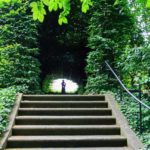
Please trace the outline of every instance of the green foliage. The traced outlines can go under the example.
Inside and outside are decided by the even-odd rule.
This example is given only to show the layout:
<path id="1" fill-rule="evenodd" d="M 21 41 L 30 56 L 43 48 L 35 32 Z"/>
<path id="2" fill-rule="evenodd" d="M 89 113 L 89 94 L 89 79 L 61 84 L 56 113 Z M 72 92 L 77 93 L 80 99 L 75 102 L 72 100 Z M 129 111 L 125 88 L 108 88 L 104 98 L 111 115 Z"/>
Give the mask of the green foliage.
<path id="1" fill-rule="evenodd" d="M 37 26 L 32 19 L 32 16 L 27 14 L 26 9 L 25 10 L 26 4 L 25 6 L 20 3 L 16 3 L 18 4 L 5 6 L 5 8 L 1 9 L 0 13 L 1 17 L 0 24 L 1 24 L 0 29 L 0 88 L 4 88 L 15 85 L 20 86 L 20 91 L 25 92 L 29 91 L 36 92 L 34 91 L 39 91 L 39 72 L 40 74 L 39 67 L 40 65 L 38 59 L 36 58 L 39 52 L 39 50 L 37 47 Z M 23 87 L 21 91 L 21 86 Z"/>
<path id="2" fill-rule="evenodd" d="M 143 4 L 144 8 L 146 5 L 146 8 L 150 8 L 150 0 L 134 0 L 133 3 L 134 1 L 135 5 L 138 4 L 136 5 L 140 4 Z M 122 0 L 115 0 L 115 1 L 114 5 L 118 5 L 121 1 Z M 125 1 L 126 0 L 124 0 L 124 1 Z M 131 1 L 132 1 L 133 0 L 131 0 Z"/>
<path id="3" fill-rule="evenodd" d="M 32 10 L 33 15 L 33 19 L 36 20 L 40 20 L 38 21 L 43 22 L 44 18 L 44 17 L 46 14 L 46 6 L 50 12 L 55 11 L 59 11 L 60 9 L 60 13 L 58 21 L 58 22 L 61 26 L 63 23 L 66 24 L 68 23 L 67 17 L 70 13 L 71 8 L 71 4 L 70 0 L 39 0 L 35 1 L 33 0 L 29 1 L 19 0 L 1 0 L 0 3 L 0 8 L 2 8 L 6 5 L 4 4 L 14 4 L 19 2 L 20 3 L 30 3 L 30 6 Z M 130 3 L 134 3 L 134 5 L 139 5 L 142 7 L 139 9 L 145 9 L 145 7 L 149 9 L 150 7 L 150 0 L 142 1 L 144 0 L 131 0 Z M 80 0 L 82 6 L 81 9 L 83 13 L 86 13 L 93 4 L 93 1 L 91 0 Z M 114 6 L 120 5 L 120 4 L 125 2 L 126 4 L 126 0 L 116 0 L 112 1 Z M 124 9 L 123 7 L 122 9 Z"/>
<path id="4" fill-rule="evenodd" d="M 93 6 L 93 12 L 90 19 L 88 29 L 88 35 L 89 33 L 88 42 L 88 46 L 91 50 L 89 54 L 88 53 L 86 71 L 88 78 L 86 88 L 88 92 L 90 86 L 88 85 L 94 85 L 98 83 L 96 91 L 99 93 L 102 90 L 108 90 L 112 85 L 112 87 L 117 85 L 113 84 L 112 77 L 105 68 L 106 68 L 104 61 L 109 60 L 109 62 L 113 64 L 113 66 L 115 66 L 117 60 L 118 62 L 119 57 L 124 51 L 126 49 L 127 45 L 132 45 L 129 47 L 134 47 L 132 46 L 136 44 L 136 40 L 135 37 L 139 34 L 135 31 L 138 31 L 135 22 L 136 21 L 134 17 L 131 13 L 129 8 L 128 7 L 127 2 L 120 2 L 118 5 L 114 6 L 114 2 L 110 0 L 99 0 L 101 1 L 96 0 Z M 97 78 L 102 79 L 101 82 L 95 79 Z M 123 7 L 124 9 L 121 8 Z"/>
<path id="5" fill-rule="evenodd" d="M 34 20 L 40 20 L 38 21 L 43 22 L 44 19 L 44 15 L 46 15 L 45 6 L 47 6 L 49 11 L 52 12 L 52 11 L 56 11 L 61 10 L 58 21 L 58 22 L 61 26 L 63 23 L 66 24 L 68 23 L 67 17 L 70 13 L 71 8 L 71 4 L 69 3 L 72 3 L 68 0 L 40 0 L 35 2 L 35 1 L 30 4 L 30 5 L 32 9 L 33 15 Z M 82 12 L 86 13 L 89 9 L 89 8 L 92 4 L 92 1 L 90 0 L 81 0 L 82 6 Z"/>
<path id="6" fill-rule="evenodd" d="M 55 30 L 52 31 L 57 33 L 54 34 L 58 34 L 56 36 L 56 40 L 54 40 L 60 42 L 58 43 L 64 46 L 71 47 L 80 46 L 82 44 L 81 41 L 87 41 L 87 37 L 86 28 L 88 23 L 89 13 L 86 14 L 86 15 L 81 12 L 80 11 L 81 7 L 78 3 L 78 0 L 73 0 L 75 1 L 71 1 L 72 8 L 71 12 L 68 16 L 69 23 L 66 25 L 61 27 L 61 29 L 59 25 Z"/>
<path id="7" fill-rule="evenodd" d="M 133 48 L 127 47 L 126 48 L 124 52 L 120 57 L 120 61 L 118 63 L 119 68 L 121 68 L 121 72 L 122 76 L 123 79 L 125 84 L 129 87 L 133 87 L 135 85 L 140 84 L 144 86 L 142 87 L 144 90 L 146 83 L 147 85 L 150 80 L 149 73 L 149 67 L 150 53 L 149 49 L 145 44 L 145 47 L 137 47 Z"/>
<path id="8" fill-rule="evenodd" d="M 137 19 L 137 25 L 141 30 L 143 35 L 141 35 L 135 37 L 137 42 L 139 43 L 134 46 L 135 47 L 127 46 L 125 51 L 124 52 L 120 57 L 118 62 L 118 66 L 120 71 L 122 75 L 122 77 L 125 83 L 128 87 L 132 87 L 135 84 L 141 84 L 143 90 L 147 90 L 147 93 L 150 88 L 150 76 L 149 78 L 150 72 L 150 67 L 149 69 L 150 63 L 149 61 L 150 57 L 149 44 L 150 38 L 149 34 L 150 30 L 150 24 L 149 17 L 150 9 L 146 9 L 145 6 L 145 1 L 139 0 L 138 0 L 136 4 L 135 1 L 130 1 L 130 3 L 129 7 L 131 8 L 132 12 Z"/>
<path id="9" fill-rule="evenodd" d="M 44 8 L 44 4 L 40 1 L 36 2 L 33 2 L 29 5 L 32 7 L 33 17 L 34 20 L 40 20 L 38 21 L 43 22 L 44 18 L 44 15 L 46 15 L 46 12 Z"/>
<path id="10" fill-rule="evenodd" d="M 127 119 L 129 123 L 129 124 L 131 127 L 140 138 L 144 145 L 147 150 L 150 143 L 148 142 L 150 142 L 149 138 L 150 132 L 149 123 L 150 119 L 149 110 L 142 107 L 142 118 L 143 132 L 141 135 L 139 132 L 139 126 L 140 128 L 139 119 L 139 104 L 134 101 L 132 101 L 131 97 L 130 97 L 126 95 L 124 95 L 123 98 L 123 100 L 121 101 L 118 100 L 118 101 L 120 105 L 120 107 L 123 113 Z M 147 95 L 146 97 L 142 97 L 142 101 L 148 105 L 150 105 L 150 101 L 148 100 Z"/>
<path id="11" fill-rule="evenodd" d="M 0 90 L 0 137 L 1 135 L 5 130 L 8 123 L 8 120 L 9 114 L 11 111 L 12 107 L 14 104 L 16 97 L 16 88 L 15 87 L 11 87 L 4 89 Z"/>
<path id="12" fill-rule="evenodd" d="M 38 20 L 43 23 L 44 17 L 46 14 L 46 6 L 50 12 L 55 11 L 61 11 L 59 17 L 58 22 L 60 25 L 69 23 L 68 22 L 67 17 L 70 13 L 71 8 L 71 4 L 70 0 L 39 0 L 35 1 L 31 1 L 30 4 L 31 10 L 32 8 L 33 18 L 34 20 Z M 90 6 L 92 6 L 92 0 L 80 0 L 82 7 L 82 12 L 85 13 L 89 10 Z M 15 4 L 19 2 L 22 3 L 24 3 L 24 0 L 18 0 L 20 1 L 14 0 L 1 0 L 0 3 L 0 8 L 2 8 L 6 5 L 4 4 Z M 27 2 L 25 3 L 30 3 L 28 2 Z"/>
<path id="13" fill-rule="evenodd" d="M 51 75 L 47 75 L 44 80 L 43 83 L 42 87 L 42 91 L 46 94 L 50 93 L 50 83 L 52 83 L 53 77 Z"/>
<path id="14" fill-rule="evenodd" d="M 149 8 L 150 8 L 150 0 L 147 0 L 146 7 Z"/>
<path id="15" fill-rule="evenodd" d="M 77 93 L 77 94 L 81 95 L 85 94 L 85 89 L 83 85 L 79 85 L 79 87 Z"/>
<path id="16" fill-rule="evenodd" d="M 100 75 L 102 76 L 98 75 L 94 77 L 95 76 L 92 76 L 88 77 L 87 83 L 85 88 L 86 90 L 85 94 L 86 93 L 89 94 L 87 93 L 94 94 L 99 94 L 103 91 L 109 90 L 107 80 L 108 79 L 107 75 Z"/>

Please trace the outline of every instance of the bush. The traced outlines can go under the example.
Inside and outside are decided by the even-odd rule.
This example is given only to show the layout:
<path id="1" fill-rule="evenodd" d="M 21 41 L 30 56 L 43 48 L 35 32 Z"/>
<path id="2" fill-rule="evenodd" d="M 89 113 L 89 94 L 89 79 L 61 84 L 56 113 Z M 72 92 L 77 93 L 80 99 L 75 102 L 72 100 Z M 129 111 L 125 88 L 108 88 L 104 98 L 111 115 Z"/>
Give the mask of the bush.
<path id="1" fill-rule="evenodd" d="M 120 105 L 121 109 L 121 110 L 127 119 L 129 123 L 129 124 L 134 131 L 139 137 L 143 143 L 146 148 L 148 148 L 148 147 L 150 143 L 149 137 L 150 133 L 149 123 L 150 119 L 149 110 L 145 108 L 142 107 L 142 120 L 143 128 L 143 132 L 144 133 L 140 134 L 139 129 L 139 104 L 131 100 L 131 97 L 130 97 L 126 95 L 124 95 L 124 97 L 122 101 L 118 101 Z M 150 101 L 147 100 L 147 98 L 142 97 L 142 101 L 148 105 L 150 105 Z"/>
<path id="2" fill-rule="evenodd" d="M 16 97 L 16 88 L 14 87 L 8 87 L 10 88 L 1 89 L 0 92 L 0 135 L 4 132 L 8 123 L 8 119 L 9 113 L 10 113 L 15 101 Z"/>
<path id="3" fill-rule="evenodd" d="M 51 75 L 47 75 L 44 80 L 43 83 L 42 87 L 42 91 L 46 94 L 50 93 L 50 83 L 52 83 L 53 77 Z"/>
<path id="4" fill-rule="evenodd" d="M 91 50 L 88 55 L 86 60 L 87 64 L 86 69 L 86 73 L 88 78 L 87 82 L 86 91 L 89 92 L 101 93 L 101 90 L 106 90 L 109 86 L 109 91 L 111 86 L 116 86 L 112 79 L 111 80 L 112 76 L 106 69 L 106 67 L 104 63 L 107 59 L 113 68 L 117 66 L 116 62 L 120 62 L 120 58 L 119 58 L 124 51 L 127 46 L 133 47 L 132 42 L 134 38 L 134 35 L 139 35 L 135 32 L 137 29 L 135 22 L 136 21 L 134 17 L 130 11 L 127 1 L 120 1 L 119 5 L 118 5 L 114 7 L 114 2 L 111 0 L 97 0 L 93 2 L 93 10 L 90 17 L 89 22 L 89 24 L 87 30 L 88 36 L 88 40 L 87 47 Z M 121 8 L 123 7 L 124 9 Z"/>
<path id="5" fill-rule="evenodd" d="M 37 45 L 37 38 L 38 34 L 37 25 L 33 20 L 32 16 L 28 14 L 27 10 L 26 9 L 26 5 L 23 3 L 17 3 L 13 5 L 10 4 L 4 8 L 0 10 L 0 17 L 1 15 L 0 24 L 0 77 L 0 88 L 5 88 L 16 85 L 17 86 L 23 87 L 22 90 L 23 90 L 25 86 L 25 90 L 24 93 L 35 93 L 40 91 L 40 77 L 39 79 L 40 71 L 40 64 L 38 59 L 39 49 Z M 22 7 L 25 9 L 20 9 L 20 7 Z"/>

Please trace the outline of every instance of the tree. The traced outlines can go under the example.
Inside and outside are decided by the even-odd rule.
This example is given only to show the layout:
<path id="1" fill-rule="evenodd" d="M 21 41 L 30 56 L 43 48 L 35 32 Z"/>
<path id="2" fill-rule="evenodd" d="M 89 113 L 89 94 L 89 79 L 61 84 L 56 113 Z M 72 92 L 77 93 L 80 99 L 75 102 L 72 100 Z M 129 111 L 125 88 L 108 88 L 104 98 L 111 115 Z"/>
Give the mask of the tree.
<path id="1" fill-rule="evenodd" d="M 128 3 L 124 1 L 125 2 L 120 3 L 114 7 L 114 2 L 111 0 L 99 0 L 101 1 L 96 0 L 94 4 L 93 9 L 94 11 L 91 16 L 89 23 L 88 31 L 89 35 L 88 42 L 88 46 L 91 50 L 88 56 L 87 61 L 87 65 L 86 70 L 88 78 L 86 89 L 88 92 L 93 91 L 99 92 L 102 90 L 110 90 L 110 86 L 114 87 L 114 83 L 110 74 L 105 68 L 106 68 L 105 63 L 104 65 L 105 60 L 109 60 L 109 61 L 113 67 L 117 67 L 117 63 L 120 62 L 120 56 L 125 52 L 123 51 L 127 48 L 125 47 L 129 45 L 133 48 L 136 43 L 136 38 L 139 32 L 136 25 L 136 18 L 132 15 L 130 10 L 128 6 L 127 5 Z"/>

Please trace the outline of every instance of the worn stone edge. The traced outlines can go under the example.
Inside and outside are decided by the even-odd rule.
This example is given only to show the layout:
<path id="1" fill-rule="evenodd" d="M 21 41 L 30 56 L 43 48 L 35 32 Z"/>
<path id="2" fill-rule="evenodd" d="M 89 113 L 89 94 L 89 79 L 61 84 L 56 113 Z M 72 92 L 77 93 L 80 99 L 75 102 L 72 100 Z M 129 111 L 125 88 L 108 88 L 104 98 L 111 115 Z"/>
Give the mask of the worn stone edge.
<path id="1" fill-rule="evenodd" d="M 10 114 L 9 119 L 10 120 L 6 130 L 6 133 L 5 131 L 0 141 L 0 150 L 4 150 L 6 147 L 8 138 L 12 135 L 12 128 L 15 123 L 15 117 L 17 116 L 18 112 L 18 108 L 20 107 L 20 103 L 22 99 L 23 94 L 22 93 L 18 93 L 16 97 L 16 101 L 12 110 Z"/>
<path id="2" fill-rule="evenodd" d="M 121 127 L 121 134 L 125 136 L 127 138 L 127 142 L 128 146 L 134 150 L 144 150 L 144 146 L 136 135 L 132 130 L 129 125 L 128 122 L 125 117 L 120 110 L 116 101 L 115 100 L 114 96 L 109 94 L 107 94 L 105 95 L 107 102 L 108 100 L 108 104 L 112 110 L 113 115 L 116 117 L 117 124 Z"/>

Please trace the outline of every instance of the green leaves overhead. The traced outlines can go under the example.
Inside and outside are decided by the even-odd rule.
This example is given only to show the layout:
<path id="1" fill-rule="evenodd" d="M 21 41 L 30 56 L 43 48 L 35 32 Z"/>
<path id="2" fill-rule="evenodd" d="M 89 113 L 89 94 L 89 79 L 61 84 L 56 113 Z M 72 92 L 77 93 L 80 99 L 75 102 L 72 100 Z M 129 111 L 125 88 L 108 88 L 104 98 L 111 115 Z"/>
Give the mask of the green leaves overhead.
<path id="1" fill-rule="evenodd" d="M 38 21 L 42 22 L 44 21 L 44 17 L 46 14 L 46 7 L 48 7 L 48 9 L 50 12 L 55 11 L 61 10 L 59 17 L 58 22 L 60 25 L 65 24 L 69 23 L 68 22 L 67 17 L 70 13 L 71 8 L 71 4 L 70 0 L 35 0 L 37 1 L 32 1 L 30 4 L 31 10 L 32 8 L 33 18 L 34 20 L 38 20 Z M 89 9 L 91 5 L 92 7 L 92 0 L 80 0 L 82 6 L 81 8 L 83 13 L 86 13 Z M 21 0 L 0 0 L 0 7 L 1 9 L 4 5 L 5 4 L 12 3 L 14 4 L 19 2 L 21 3 L 25 3 Z"/>
<path id="2" fill-rule="evenodd" d="M 150 0 L 147 0 L 146 7 L 149 8 L 150 8 Z"/>
<path id="3" fill-rule="evenodd" d="M 45 16 L 46 14 L 45 6 L 47 6 L 49 11 L 51 12 L 54 11 L 58 11 L 56 10 L 61 9 L 62 11 L 59 16 L 59 18 L 58 22 L 61 26 L 64 22 L 66 24 L 68 23 L 67 16 L 68 14 L 69 16 L 70 10 L 70 1 L 68 0 L 38 0 L 40 1 L 35 1 L 30 4 L 30 5 L 32 9 L 33 15 L 33 19 L 36 20 L 40 20 L 38 21 L 43 22 L 44 18 L 44 14 Z"/>
<path id="4" fill-rule="evenodd" d="M 80 0 L 82 3 L 82 12 L 86 13 L 89 9 L 90 7 L 91 5 L 92 7 L 92 1 L 90 0 Z"/>
<path id="5" fill-rule="evenodd" d="M 44 15 L 46 15 L 46 12 L 44 8 L 44 4 L 42 2 L 38 1 L 39 2 L 33 2 L 29 5 L 32 7 L 33 17 L 34 20 L 40 20 L 38 21 L 43 22 L 44 18 Z"/>
<path id="6" fill-rule="evenodd" d="M 60 25 L 68 23 L 67 17 L 70 13 L 71 8 L 70 4 L 71 4 L 70 0 L 34 0 L 36 1 L 32 1 L 30 5 L 32 9 L 33 14 L 33 18 L 34 20 L 38 20 L 43 23 L 44 17 L 46 14 L 46 7 L 48 7 L 48 9 L 50 12 L 54 11 L 63 10 L 60 13 L 58 22 Z M 83 13 L 86 13 L 90 8 L 91 5 L 92 7 L 92 2 L 95 0 L 80 0 L 82 6 L 81 9 Z M 16 3 L 21 2 L 19 3 L 24 3 L 24 1 L 22 0 L 0 0 L 0 7 L 1 9 L 4 5 L 5 4 L 12 3 Z M 141 0 L 135 0 L 134 4 L 141 4 L 145 7 L 150 8 L 150 0 L 145 0 L 147 1 Z M 114 2 L 114 6 L 118 5 L 123 2 L 127 2 L 127 0 L 115 0 Z"/>

